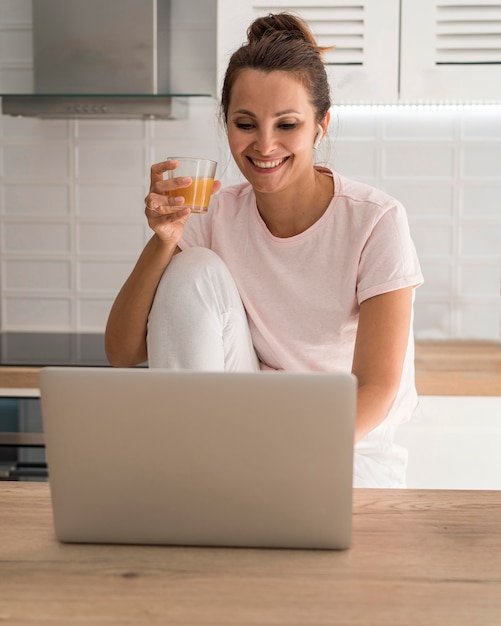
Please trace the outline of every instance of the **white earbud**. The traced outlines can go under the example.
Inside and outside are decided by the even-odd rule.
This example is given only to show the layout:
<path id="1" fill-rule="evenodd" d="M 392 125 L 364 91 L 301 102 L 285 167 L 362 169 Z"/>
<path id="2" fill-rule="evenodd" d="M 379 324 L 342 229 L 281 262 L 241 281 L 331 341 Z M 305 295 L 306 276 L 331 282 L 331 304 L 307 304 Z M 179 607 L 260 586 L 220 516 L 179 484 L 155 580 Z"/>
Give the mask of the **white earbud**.
<path id="1" fill-rule="evenodd" d="M 314 150 L 318 149 L 323 139 L 323 129 L 321 125 L 317 123 L 318 130 L 313 147 Z"/>

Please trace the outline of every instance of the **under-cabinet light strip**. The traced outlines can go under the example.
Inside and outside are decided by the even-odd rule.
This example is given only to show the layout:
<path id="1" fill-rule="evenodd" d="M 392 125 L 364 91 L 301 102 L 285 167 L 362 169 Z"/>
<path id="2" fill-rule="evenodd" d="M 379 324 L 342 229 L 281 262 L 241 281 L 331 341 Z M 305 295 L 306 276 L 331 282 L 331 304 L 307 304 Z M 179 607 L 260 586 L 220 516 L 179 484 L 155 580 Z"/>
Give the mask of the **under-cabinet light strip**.
<path id="1" fill-rule="evenodd" d="M 376 102 L 343 102 L 341 103 L 334 103 L 333 108 L 337 110 L 345 110 L 366 112 L 369 111 L 464 111 L 492 111 L 497 112 L 501 111 L 501 102 L 401 102 L 380 103 Z"/>

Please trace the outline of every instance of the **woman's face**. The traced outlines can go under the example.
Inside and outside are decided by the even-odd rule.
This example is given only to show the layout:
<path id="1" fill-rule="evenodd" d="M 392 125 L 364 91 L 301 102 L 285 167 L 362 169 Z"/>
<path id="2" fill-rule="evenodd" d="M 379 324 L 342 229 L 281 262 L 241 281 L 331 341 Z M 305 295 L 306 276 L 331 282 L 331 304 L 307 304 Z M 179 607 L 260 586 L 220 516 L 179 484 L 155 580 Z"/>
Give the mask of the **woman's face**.
<path id="1" fill-rule="evenodd" d="M 305 175 L 311 175 L 313 159 L 313 146 L 318 130 L 314 108 L 311 104 L 305 87 L 292 76 L 279 70 L 267 73 L 247 68 L 238 76 L 233 86 L 229 103 L 227 121 L 229 145 L 234 159 L 242 173 L 258 193 L 273 193 L 301 183 Z"/>

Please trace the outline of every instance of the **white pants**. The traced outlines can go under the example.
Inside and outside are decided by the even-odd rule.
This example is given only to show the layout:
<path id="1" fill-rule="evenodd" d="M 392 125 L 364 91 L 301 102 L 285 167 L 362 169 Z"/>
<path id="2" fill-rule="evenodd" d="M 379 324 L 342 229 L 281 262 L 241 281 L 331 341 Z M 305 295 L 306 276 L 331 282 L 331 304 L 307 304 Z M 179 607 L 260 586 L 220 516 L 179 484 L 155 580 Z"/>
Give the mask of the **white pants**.
<path id="1" fill-rule="evenodd" d="M 174 257 L 165 271 L 158 286 L 148 322 L 147 342 L 149 366 L 153 368 L 186 369 L 205 371 L 261 371 L 253 345 L 246 314 L 234 281 L 227 267 L 217 254 L 207 248 L 189 248 Z M 393 443 L 393 429 L 383 423 L 354 446 L 354 487 L 405 487 L 405 477 L 407 454 L 405 450 Z"/>
<path id="2" fill-rule="evenodd" d="M 254 350 L 245 311 L 236 286 L 228 268 L 217 254 L 207 248 L 190 248 L 173 257 L 158 286 L 148 323 L 147 343 L 149 366 L 155 368 L 189 369 L 203 371 L 260 371 L 259 363 Z"/>

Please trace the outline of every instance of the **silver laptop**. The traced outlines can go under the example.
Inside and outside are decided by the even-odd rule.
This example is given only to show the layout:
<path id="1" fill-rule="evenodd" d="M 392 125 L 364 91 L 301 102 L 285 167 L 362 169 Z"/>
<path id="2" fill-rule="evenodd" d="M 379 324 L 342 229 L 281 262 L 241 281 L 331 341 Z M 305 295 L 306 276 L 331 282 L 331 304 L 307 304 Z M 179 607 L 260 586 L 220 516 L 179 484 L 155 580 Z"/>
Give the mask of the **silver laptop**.
<path id="1" fill-rule="evenodd" d="M 46 367 L 40 373 L 42 414 L 56 537 L 63 542 L 72 542 L 327 549 L 346 549 L 351 543 L 353 444 L 357 380 L 349 374 L 307 373 L 223 373 L 178 371 L 140 368 L 132 369 L 64 367 Z"/>

